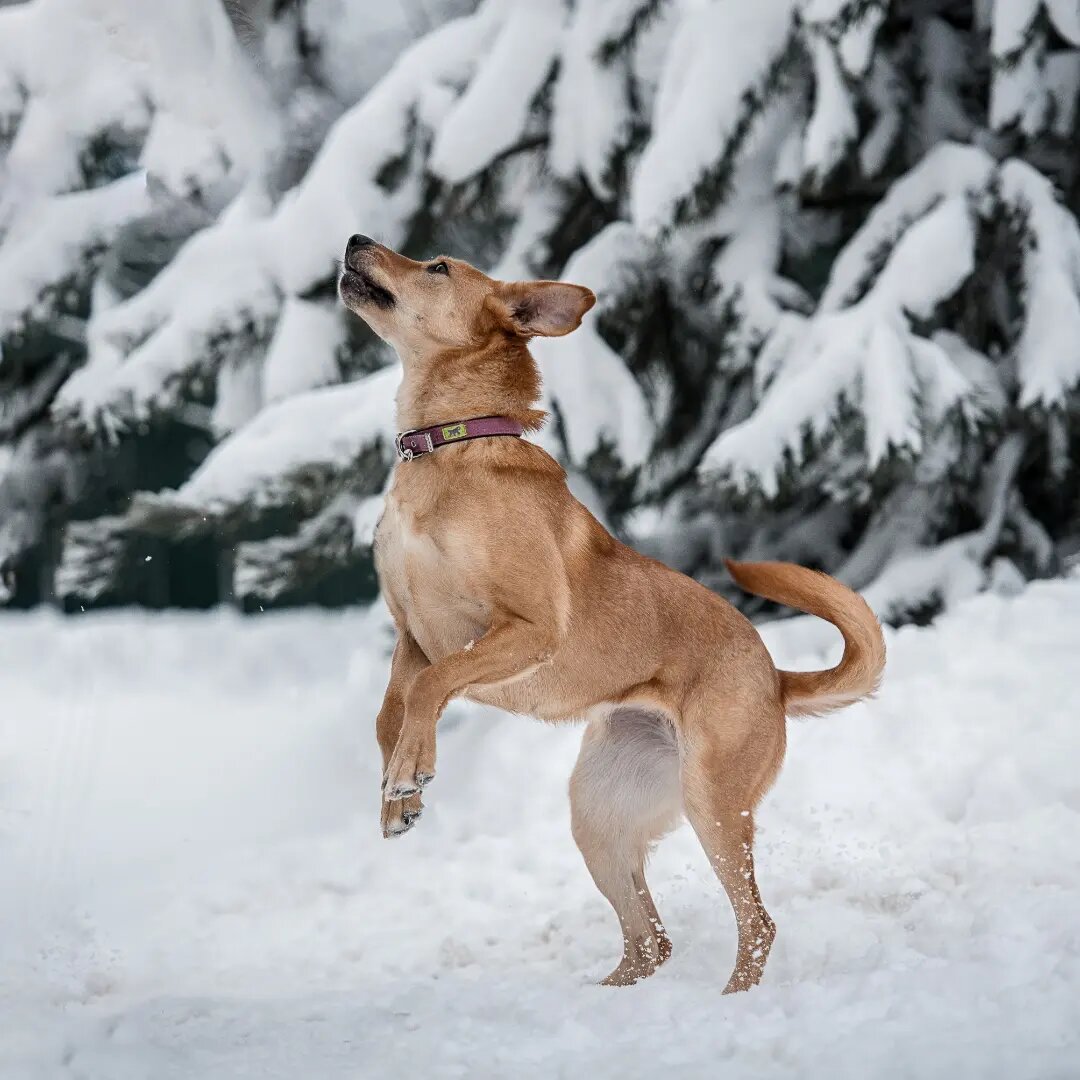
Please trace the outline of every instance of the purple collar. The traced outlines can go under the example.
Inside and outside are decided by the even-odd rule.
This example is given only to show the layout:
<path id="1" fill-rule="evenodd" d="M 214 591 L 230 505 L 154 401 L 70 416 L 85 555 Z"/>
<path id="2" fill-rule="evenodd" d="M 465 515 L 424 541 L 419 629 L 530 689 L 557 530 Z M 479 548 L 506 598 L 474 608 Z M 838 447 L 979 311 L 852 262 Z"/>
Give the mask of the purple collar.
<path id="1" fill-rule="evenodd" d="M 439 447 L 451 443 L 492 436 L 521 436 L 524 430 L 521 424 L 506 417 L 489 416 L 410 430 L 396 435 L 395 444 L 399 459 L 405 461 L 430 453 Z"/>

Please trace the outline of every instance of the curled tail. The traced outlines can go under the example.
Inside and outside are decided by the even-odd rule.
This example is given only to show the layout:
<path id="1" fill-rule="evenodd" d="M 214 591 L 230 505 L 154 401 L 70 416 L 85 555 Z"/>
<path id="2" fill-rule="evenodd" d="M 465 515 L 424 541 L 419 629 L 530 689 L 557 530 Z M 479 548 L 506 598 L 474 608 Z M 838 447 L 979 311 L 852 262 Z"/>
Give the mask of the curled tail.
<path id="1" fill-rule="evenodd" d="M 808 672 L 779 671 L 785 711 L 790 716 L 820 715 L 841 708 L 873 693 L 877 688 L 884 668 L 886 651 L 880 624 L 865 600 L 858 594 L 824 573 L 784 562 L 737 562 L 726 560 L 726 565 L 734 580 L 748 592 L 817 616 L 834 624 L 844 637 L 845 649 L 839 664 L 831 669 Z"/>

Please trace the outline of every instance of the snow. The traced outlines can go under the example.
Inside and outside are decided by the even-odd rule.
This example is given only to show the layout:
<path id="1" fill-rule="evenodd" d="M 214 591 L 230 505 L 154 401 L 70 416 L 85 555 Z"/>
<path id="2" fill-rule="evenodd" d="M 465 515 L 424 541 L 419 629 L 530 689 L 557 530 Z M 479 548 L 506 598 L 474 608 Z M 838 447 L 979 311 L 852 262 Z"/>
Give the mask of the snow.
<path id="1" fill-rule="evenodd" d="M 1015 126 L 1028 136 L 1034 136 L 1043 130 L 1050 110 L 1051 98 L 1043 81 L 1042 67 L 1038 51 L 1034 47 L 1023 50 L 1013 66 L 995 68 L 992 74 L 989 109 L 990 127 L 999 131 Z"/>
<path id="2" fill-rule="evenodd" d="M 854 78 L 861 78 L 868 70 L 873 54 L 874 43 L 877 31 L 884 18 L 887 0 L 873 0 L 853 5 L 847 0 L 803 0 L 799 9 L 800 20 L 817 40 L 826 39 L 835 42 L 845 71 Z"/>
<path id="3" fill-rule="evenodd" d="M 1048 54 L 1045 63 L 1045 76 L 1048 92 L 1053 102 L 1053 133 L 1067 139 L 1075 126 L 1080 94 L 1080 50 L 1070 50 Z"/>
<path id="4" fill-rule="evenodd" d="M 1009 57 L 1024 48 L 1031 34 L 1033 25 L 1044 0 L 995 0 L 991 38 L 991 51 L 995 58 Z"/>
<path id="5" fill-rule="evenodd" d="M 209 427 L 215 439 L 222 439 L 247 423 L 258 413 L 261 407 L 261 355 L 256 350 L 248 350 L 232 357 L 218 368 L 215 385 L 214 404 L 211 413 Z"/>
<path id="6" fill-rule="evenodd" d="M 994 161 L 986 152 L 976 147 L 947 142 L 935 147 L 912 169 L 893 184 L 834 262 L 827 287 L 821 299 L 821 310 L 835 310 L 851 303 L 873 271 L 873 260 L 880 257 L 882 249 L 894 246 L 913 221 L 923 216 L 942 198 L 950 195 L 975 194 L 984 191 L 993 173 Z"/>
<path id="7" fill-rule="evenodd" d="M 835 47 L 826 38 L 815 36 L 808 42 L 815 75 L 815 94 L 814 107 L 805 131 L 803 161 L 805 172 L 813 184 L 820 186 L 840 164 L 858 133 L 858 122 L 852 101 L 846 87 Z"/>
<path id="8" fill-rule="evenodd" d="M 879 699 L 829 718 L 791 725 L 787 765 L 759 814 L 758 876 L 779 934 L 762 987 L 743 996 L 719 996 L 734 952 L 734 921 L 701 851 L 685 825 L 659 846 L 649 876 L 676 951 L 651 980 L 622 991 L 592 985 L 615 963 L 620 939 L 613 915 L 590 881 L 570 836 L 565 786 L 581 735 L 459 703 L 441 726 L 439 770 L 423 821 L 405 838 L 387 843 L 378 834 L 379 766 L 372 725 L 387 673 L 389 642 L 383 612 L 305 613 L 261 617 L 106 614 L 66 621 L 49 612 L 0 618 L 0 694 L 7 705 L 0 723 L 0 912 L 7 932 L 0 941 L 0 1074 L 21 1080 L 222 1077 L 597 1077 L 710 1076 L 882 1078 L 972 1076 L 1021 1080 L 1071 1075 L 1080 1052 L 1080 868 L 1073 644 L 1080 636 L 1080 580 L 1037 583 L 1015 598 L 980 595 L 933 626 L 890 633 L 887 677 Z M 839 654 L 834 632 L 816 620 L 796 619 L 763 630 L 781 663 L 817 666 Z"/>
<path id="9" fill-rule="evenodd" d="M 543 407 L 556 409 L 568 458 L 574 465 L 584 465 L 591 453 L 605 441 L 610 442 L 623 465 L 629 468 L 642 463 L 650 453 L 655 427 L 641 387 L 620 356 L 603 339 L 596 328 L 596 320 L 605 303 L 605 293 L 618 291 L 619 278 L 646 258 L 647 244 L 628 222 L 615 222 L 576 251 L 567 264 L 561 279 L 591 288 L 598 296 L 597 306 L 586 315 L 579 329 L 562 338 L 532 340 L 530 347 L 540 366 L 544 390 Z"/>
<path id="10" fill-rule="evenodd" d="M 887 0 L 881 0 L 877 3 L 864 5 L 861 17 L 854 19 L 849 27 L 840 37 L 838 45 L 840 57 L 845 71 L 852 77 L 860 78 L 868 71 L 873 59 L 877 31 L 884 21 Z"/>
<path id="11" fill-rule="evenodd" d="M 19 88 L 19 96 L 23 98 L 19 123 L 4 162 L 3 191 L 0 200 L 0 227 L 27 203 L 78 187 L 80 179 L 79 154 L 89 136 L 113 126 L 132 131 L 144 130 L 148 122 L 146 88 L 137 65 L 127 62 L 117 48 L 125 35 L 117 31 L 125 21 L 98 0 L 40 0 L 0 12 L 0 81 Z"/>
<path id="12" fill-rule="evenodd" d="M 825 310 L 809 321 L 790 314 L 784 317 L 762 354 L 762 367 L 772 378 L 752 416 L 722 433 L 705 454 L 701 469 L 729 474 L 737 485 L 746 487 L 753 478 L 767 495 L 775 495 L 784 463 L 799 460 L 807 431 L 825 438 L 844 404 L 861 414 L 867 465 L 873 470 L 893 449 L 906 448 L 916 454 L 923 448 L 926 436 L 956 404 L 977 411 L 977 393 L 943 346 L 912 331 L 907 317 L 928 318 L 942 301 L 952 295 L 974 268 L 974 231 L 971 211 L 964 196 L 955 195 L 940 202 L 902 234 L 869 292 L 853 306 L 842 311 Z"/>
<path id="13" fill-rule="evenodd" d="M 219 513 L 243 505 L 263 506 L 278 503 L 287 504 L 297 477 L 311 471 L 344 471 L 368 448 L 380 444 L 389 452 L 394 436 L 394 396 L 401 377 L 399 366 L 393 365 L 355 382 L 307 391 L 267 407 L 236 433 L 215 447 L 187 482 L 174 493 L 167 492 L 153 497 L 155 501 L 173 501 L 182 506 L 202 508 L 209 513 Z"/>
<path id="14" fill-rule="evenodd" d="M 225 334 L 235 337 L 251 329 L 258 333 L 274 323 L 282 296 L 268 270 L 264 234 L 251 229 L 247 215 L 223 216 L 215 225 L 195 235 L 149 285 L 130 300 L 107 309 L 92 329 L 95 334 L 132 349 L 118 366 L 113 349 L 105 349 L 101 363 L 92 352 L 86 366 L 76 373 L 57 396 L 58 413 L 76 415 L 88 426 L 104 411 L 126 420 L 143 420 L 180 402 L 187 385 L 199 375 L 212 375 L 225 353 L 214 351 Z"/>
<path id="15" fill-rule="evenodd" d="M 304 9 L 304 27 L 319 49 L 320 66 L 338 99 L 350 103 L 358 101 L 392 65 L 395 59 L 414 38 L 451 16 L 460 15 L 475 4 L 475 0 L 424 0 L 422 8 L 409 4 L 365 4 L 360 8 L 350 0 L 308 0 Z"/>
<path id="16" fill-rule="evenodd" d="M 1050 17 L 1056 30 L 1071 44 L 1075 46 L 1080 46 L 1080 7 L 1075 0 L 1043 0 L 1043 5 Z"/>
<path id="17" fill-rule="evenodd" d="M 335 303 L 322 303 L 290 297 L 285 302 L 262 368 L 262 399 L 268 403 L 286 398 L 296 393 L 337 382 L 340 376 L 337 360 L 338 350 L 345 344 L 346 326 L 342 309 Z"/>
<path id="18" fill-rule="evenodd" d="M 369 548 L 374 544 L 375 532 L 384 509 L 385 495 L 381 494 L 374 496 L 370 496 L 359 501 L 353 514 L 354 546 L 360 548 Z"/>
<path id="19" fill-rule="evenodd" d="M 991 76 L 990 125 L 998 131 L 1016 123 L 1025 134 L 1032 135 L 1042 130 L 1048 113 L 1050 98 L 1042 81 L 1042 35 L 1035 26 L 1042 6 L 1042 0 L 995 0 L 990 46 L 995 65 Z"/>
<path id="20" fill-rule="evenodd" d="M 862 593 L 880 619 L 899 619 L 923 606 L 938 603 L 951 608 L 959 601 L 975 595 L 985 587 L 987 576 L 981 561 L 985 554 L 979 536 L 961 535 L 932 548 L 918 548 L 904 552 L 892 560 Z"/>
<path id="21" fill-rule="evenodd" d="M 597 52 L 613 33 L 626 28 L 617 24 L 614 16 L 628 17 L 627 5 L 618 0 L 613 4 L 604 0 L 581 3 L 574 11 L 564 31 L 553 97 L 549 157 L 553 173 L 567 179 L 580 172 L 597 197 L 610 200 L 615 197 L 609 173 L 615 153 L 630 137 L 632 114 L 626 91 L 627 75 L 625 64 L 615 61 L 605 64 L 598 61 Z"/>
<path id="22" fill-rule="evenodd" d="M 447 88 L 466 82 L 483 47 L 490 41 L 496 10 L 490 3 L 471 17 L 456 19 L 436 28 L 403 53 L 380 82 L 333 126 L 303 181 L 286 196 L 273 218 L 277 269 L 286 291 L 299 294 L 330 275 L 348 234 L 359 231 L 373 233 L 390 247 L 401 243 L 404 226 L 416 210 L 420 180 L 416 166 L 395 192 L 388 192 L 377 180 L 382 167 L 410 152 L 410 126 L 421 111 L 426 125 L 436 129 L 454 102 Z"/>
<path id="23" fill-rule="evenodd" d="M 1023 325 L 1016 347 L 1021 406 L 1060 404 L 1067 392 L 1080 383 L 1080 229 L 1074 216 L 1059 203 L 1053 184 L 1021 160 L 1010 159 L 999 169 L 1001 197 L 1006 206 L 1023 213 L 1022 226 L 1027 234 L 1023 254 L 1023 301 L 1025 311 Z"/>
<path id="24" fill-rule="evenodd" d="M 214 376 L 232 339 L 254 330 L 256 336 L 273 328 L 284 296 L 300 294 L 331 277 L 346 236 L 361 229 L 374 230 L 390 245 L 400 242 L 399 231 L 416 206 L 419 173 L 390 193 L 377 183 L 377 174 L 389 161 L 408 151 L 408 137 L 415 107 L 433 88 L 462 77 L 490 29 L 491 15 L 481 11 L 475 16 L 453 20 L 430 33 L 405 52 L 372 91 L 333 126 L 303 181 L 272 212 L 256 183 L 245 186 L 214 225 L 193 236 L 149 287 L 91 321 L 88 334 L 93 346 L 88 365 L 69 380 L 58 397 L 57 413 L 88 426 L 144 421 L 175 403 L 191 379 Z"/>
<path id="25" fill-rule="evenodd" d="M 134 174 L 101 187 L 71 193 L 34 204 L 15 220 L 0 246 L 0 334 L 8 332 L 33 316 L 45 290 L 59 284 L 79 269 L 91 251 L 105 249 L 123 225 L 149 210 L 145 176 Z"/>
<path id="26" fill-rule="evenodd" d="M 954 195 L 943 200 L 906 231 L 894 248 L 864 303 L 871 302 L 886 308 L 901 309 L 921 319 L 928 319 L 938 304 L 952 295 L 974 269 L 975 229 L 968 201 L 963 195 Z"/>
<path id="27" fill-rule="evenodd" d="M 257 171 L 282 136 L 275 107 L 231 30 L 222 5 L 212 0 L 191 0 L 184 4 L 147 5 L 136 0 L 38 0 L 0 13 L 0 85 L 14 83 L 26 92 L 23 114 L 7 159 L 1 220 L 26 203 L 75 188 L 81 183 L 79 155 L 90 138 L 113 127 L 145 136 L 140 165 L 176 192 L 189 192 L 234 173 Z"/>
<path id="28" fill-rule="evenodd" d="M 631 188 L 632 221 L 645 232 L 656 233 L 671 223 L 678 205 L 728 151 L 738 132 L 744 96 L 751 87 L 760 95 L 770 68 L 787 46 L 792 30 L 792 4 L 787 0 L 777 0 L 764 6 L 726 3 L 688 7 L 670 45 L 655 104 L 652 134 L 642 154 Z"/>
<path id="29" fill-rule="evenodd" d="M 970 75 L 970 56 L 964 36 L 941 18 L 928 18 L 923 24 L 919 37 L 919 47 L 923 58 L 921 66 L 925 83 L 921 104 L 916 113 L 916 128 L 919 145 L 928 148 L 944 140 L 966 141 L 973 133 L 974 122 L 966 111 L 963 99 L 963 89 Z M 893 107 L 899 118 L 904 108 L 905 90 L 897 75 Z"/>
<path id="30" fill-rule="evenodd" d="M 904 87 L 898 71 L 886 57 L 878 55 L 875 59 L 866 86 L 867 98 L 877 112 L 873 123 L 859 147 L 858 154 L 859 167 L 862 175 L 871 178 L 881 174 L 888 162 L 888 158 L 904 127 L 904 117 L 902 109 Z M 934 86 L 929 82 L 923 96 L 934 91 Z"/>
<path id="31" fill-rule="evenodd" d="M 525 132 L 533 101 L 547 77 L 556 54 L 564 15 L 561 4 L 538 4 L 531 0 L 517 0 L 509 8 L 504 22 L 467 88 L 444 119 L 432 149 L 429 164 L 434 173 L 450 183 L 460 183 L 489 166 L 498 155 L 516 144 Z"/>
<path id="32" fill-rule="evenodd" d="M 142 165 L 176 193 L 200 190 L 235 171 L 248 177 L 263 169 L 284 135 L 282 120 L 269 91 L 231 27 L 224 6 L 215 0 L 188 0 L 184 5 L 153 5 L 148 18 L 147 5 L 131 0 L 123 0 L 126 10 L 122 19 L 128 27 L 137 28 L 138 61 L 144 66 L 157 108 L 141 158 Z M 194 66 L 199 72 L 199 79 L 190 77 Z"/>

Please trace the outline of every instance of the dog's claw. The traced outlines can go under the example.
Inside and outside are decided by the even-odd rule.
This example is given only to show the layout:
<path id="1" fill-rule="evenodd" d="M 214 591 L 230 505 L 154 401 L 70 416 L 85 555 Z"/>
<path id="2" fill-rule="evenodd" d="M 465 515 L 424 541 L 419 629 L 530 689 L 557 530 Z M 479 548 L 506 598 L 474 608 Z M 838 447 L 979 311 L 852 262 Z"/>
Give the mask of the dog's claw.
<path id="1" fill-rule="evenodd" d="M 384 797 L 389 801 L 399 801 L 420 793 L 420 789 L 417 785 L 398 783 L 387 790 Z"/>
<path id="2" fill-rule="evenodd" d="M 434 773 L 418 772 L 416 775 L 416 781 L 420 788 L 427 786 L 434 778 Z"/>

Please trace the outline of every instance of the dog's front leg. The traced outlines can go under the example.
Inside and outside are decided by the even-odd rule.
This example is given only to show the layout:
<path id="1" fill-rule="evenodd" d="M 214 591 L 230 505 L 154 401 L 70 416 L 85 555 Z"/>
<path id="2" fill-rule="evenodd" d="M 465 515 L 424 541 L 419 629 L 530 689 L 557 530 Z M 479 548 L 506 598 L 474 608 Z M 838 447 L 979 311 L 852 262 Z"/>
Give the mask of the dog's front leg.
<path id="1" fill-rule="evenodd" d="M 401 731 L 386 774 L 385 799 L 393 801 L 413 797 L 435 776 L 436 724 L 448 701 L 469 687 L 496 684 L 525 676 L 552 659 L 557 645 L 557 631 L 553 624 L 532 622 L 520 617 L 509 617 L 495 625 L 470 648 L 453 653 L 422 671 L 415 677 L 407 694 Z"/>
<path id="2" fill-rule="evenodd" d="M 401 628 L 392 658 L 390 677 L 376 721 L 376 734 L 382 756 L 382 787 L 385 792 L 388 766 L 399 739 L 405 712 L 406 695 L 415 678 L 429 665 L 428 659 L 407 629 Z M 403 800 L 381 802 L 381 824 L 384 837 L 388 838 L 401 835 L 408 831 L 423 813 L 421 797 L 417 794 Z"/>

